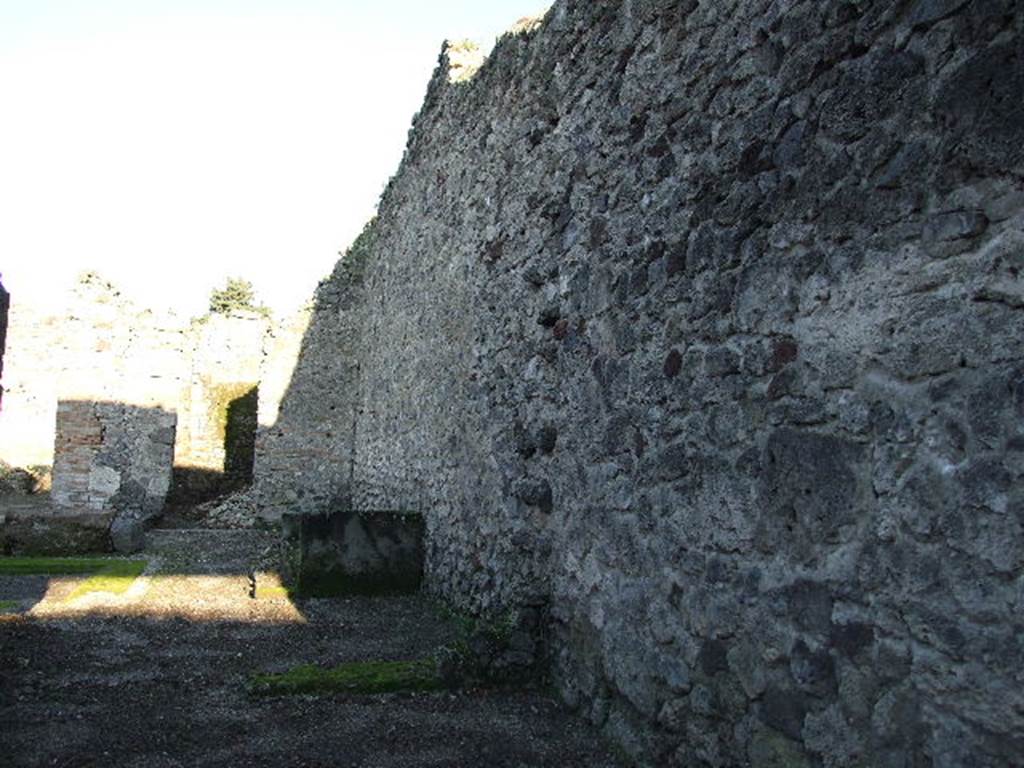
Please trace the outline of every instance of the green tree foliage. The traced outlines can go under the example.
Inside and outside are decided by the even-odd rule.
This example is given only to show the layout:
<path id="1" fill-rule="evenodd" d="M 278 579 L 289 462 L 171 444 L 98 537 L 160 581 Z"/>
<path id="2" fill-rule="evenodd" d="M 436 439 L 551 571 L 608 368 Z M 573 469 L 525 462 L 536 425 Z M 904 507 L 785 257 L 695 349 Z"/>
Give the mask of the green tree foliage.
<path id="1" fill-rule="evenodd" d="M 267 307 L 256 302 L 255 292 L 251 282 L 239 277 L 227 279 L 225 286 L 221 289 L 215 289 L 210 293 L 209 309 L 210 313 L 227 314 L 237 311 L 246 311 L 255 312 L 266 315 L 268 311 Z"/>

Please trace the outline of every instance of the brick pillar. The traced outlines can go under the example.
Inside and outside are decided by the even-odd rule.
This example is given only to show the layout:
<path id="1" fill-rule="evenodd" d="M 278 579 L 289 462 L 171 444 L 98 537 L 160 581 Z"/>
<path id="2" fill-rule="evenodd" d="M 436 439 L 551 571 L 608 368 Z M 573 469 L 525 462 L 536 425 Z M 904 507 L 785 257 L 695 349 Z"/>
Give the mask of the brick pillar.
<path id="1" fill-rule="evenodd" d="M 114 470 L 107 470 L 108 477 L 93 477 L 98 455 L 102 447 L 104 434 L 103 424 L 96 411 L 96 404 L 88 401 L 61 401 L 58 405 L 56 425 L 52 495 L 55 505 L 59 507 L 74 507 L 82 509 L 102 509 L 108 498 L 118 490 L 120 478 Z"/>

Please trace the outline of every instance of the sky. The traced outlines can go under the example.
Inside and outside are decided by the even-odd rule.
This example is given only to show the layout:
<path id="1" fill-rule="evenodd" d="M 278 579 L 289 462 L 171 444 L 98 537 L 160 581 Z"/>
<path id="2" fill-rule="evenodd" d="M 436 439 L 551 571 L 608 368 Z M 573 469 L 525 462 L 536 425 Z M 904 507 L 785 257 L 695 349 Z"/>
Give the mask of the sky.
<path id="1" fill-rule="evenodd" d="M 545 10 L 546 0 L 73 0 L 0 0 L 0 275 L 14 302 L 57 304 L 83 270 L 97 271 L 141 304 L 196 315 L 205 311 L 210 291 L 232 275 L 252 280 L 259 298 L 280 313 L 302 305 L 374 211 L 381 192 L 400 162 L 412 116 L 419 109 L 444 39 L 472 38 L 487 47 L 519 18 Z"/>

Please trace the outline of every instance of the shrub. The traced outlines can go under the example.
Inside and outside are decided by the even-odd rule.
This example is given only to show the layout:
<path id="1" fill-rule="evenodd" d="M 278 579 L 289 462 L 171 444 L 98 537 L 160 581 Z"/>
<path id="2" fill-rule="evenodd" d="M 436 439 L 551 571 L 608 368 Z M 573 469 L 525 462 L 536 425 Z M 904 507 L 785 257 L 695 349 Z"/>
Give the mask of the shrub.
<path id="1" fill-rule="evenodd" d="M 217 314 L 230 314 L 237 311 L 246 311 L 259 313 L 265 316 L 269 314 L 269 309 L 265 306 L 256 302 L 255 292 L 251 282 L 239 277 L 227 278 L 225 288 L 213 290 L 210 295 L 209 312 Z"/>

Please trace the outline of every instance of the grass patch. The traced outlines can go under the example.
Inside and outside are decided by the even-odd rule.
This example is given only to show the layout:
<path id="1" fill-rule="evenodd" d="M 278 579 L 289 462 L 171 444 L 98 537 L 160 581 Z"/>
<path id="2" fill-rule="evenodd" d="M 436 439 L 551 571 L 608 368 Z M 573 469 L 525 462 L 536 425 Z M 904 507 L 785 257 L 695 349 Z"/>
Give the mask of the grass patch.
<path id="1" fill-rule="evenodd" d="M 108 565 L 76 587 L 67 599 L 72 600 L 85 595 L 98 592 L 107 592 L 117 595 L 124 594 L 145 569 L 147 562 L 138 560 L 122 560 L 118 561 L 107 561 Z"/>
<path id="2" fill-rule="evenodd" d="M 96 573 L 121 563 L 134 562 L 104 558 L 27 557 L 0 557 L 0 575 L 71 575 Z"/>
<path id="3" fill-rule="evenodd" d="M 6 614 L 18 612 L 20 608 L 20 602 L 13 600 L 0 600 L 0 614 Z"/>
<path id="4" fill-rule="evenodd" d="M 437 673 L 436 664 L 431 658 L 411 661 L 375 661 L 350 663 L 331 668 L 325 668 L 314 665 L 304 665 L 283 673 L 255 675 L 252 680 L 252 691 L 261 695 L 325 694 L 332 693 L 371 694 L 404 691 L 430 691 L 444 687 Z"/>

